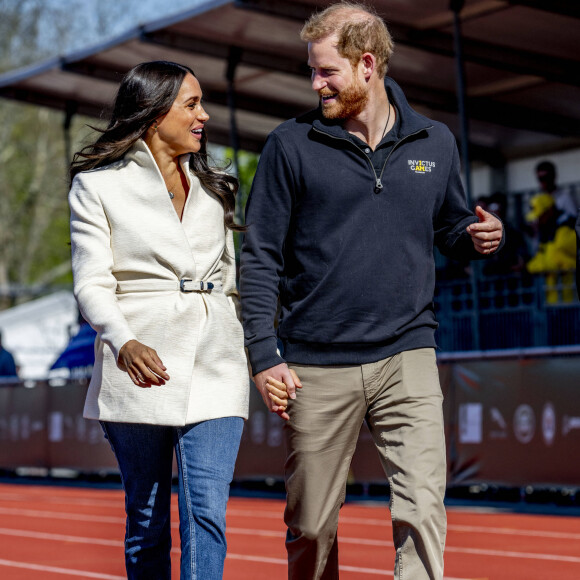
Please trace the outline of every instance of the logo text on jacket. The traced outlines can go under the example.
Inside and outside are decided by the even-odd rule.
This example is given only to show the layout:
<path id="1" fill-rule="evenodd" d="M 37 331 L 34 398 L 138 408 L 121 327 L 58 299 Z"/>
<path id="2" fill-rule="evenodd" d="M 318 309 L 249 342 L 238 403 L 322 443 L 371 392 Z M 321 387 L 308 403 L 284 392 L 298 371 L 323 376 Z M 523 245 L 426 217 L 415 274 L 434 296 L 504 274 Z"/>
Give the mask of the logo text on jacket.
<path id="1" fill-rule="evenodd" d="M 436 163 L 432 161 L 416 160 L 408 160 L 408 164 L 411 171 L 417 173 L 421 173 L 419 174 L 431 172 L 434 167 L 435 169 Z"/>

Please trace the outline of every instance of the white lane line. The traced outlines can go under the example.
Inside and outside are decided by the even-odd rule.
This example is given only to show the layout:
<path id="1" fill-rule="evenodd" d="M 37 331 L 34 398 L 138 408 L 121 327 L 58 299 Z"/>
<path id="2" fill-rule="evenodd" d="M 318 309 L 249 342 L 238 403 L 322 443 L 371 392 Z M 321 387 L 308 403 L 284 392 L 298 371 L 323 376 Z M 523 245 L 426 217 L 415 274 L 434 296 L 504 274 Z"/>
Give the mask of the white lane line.
<path id="1" fill-rule="evenodd" d="M 88 578 L 102 580 L 126 580 L 126 576 L 121 576 L 99 573 L 92 572 L 84 570 L 77 570 L 51 566 L 39 565 L 30 563 L 13 561 L 0 559 L 0 566 L 24 569 L 47 573 L 53 573 L 80 577 L 81 578 Z"/>
<path id="2" fill-rule="evenodd" d="M 235 535 L 244 535 L 262 537 L 268 537 L 284 539 L 286 534 L 282 531 L 260 530 L 240 528 L 228 526 L 227 529 L 227 533 Z M 339 543 L 344 543 L 361 545 L 378 546 L 382 547 L 389 546 L 393 546 L 393 543 L 389 541 L 378 540 L 374 539 L 354 538 L 339 536 Z"/>
<path id="3" fill-rule="evenodd" d="M 227 552 L 226 559 L 246 561 L 265 563 L 271 564 L 282 565 L 287 565 L 287 559 L 267 557 L 247 555 L 235 554 Z"/>
<path id="4" fill-rule="evenodd" d="M 580 540 L 580 533 L 572 533 L 551 531 L 531 530 L 485 526 L 470 526 L 455 524 L 448 524 L 448 531 L 482 533 L 539 537 L 573 540 Z M 369 518 L 362 518 L 346 516 L 341 515 L 339 521 L 342 524 L 358 524 L 362 525 L 384 527 L 390 529 L 392 524 L 386 517 L 385 520 Z M 274 518 L 282 518 L 282 513 L 277 514 L 271 513 L 263 514 L 249 511 L 233 509 L 228 509 L 228 515 L 235 516 L 252 517 L 257 519 L 264 517 L 269 519 Z"/>
<path id="5" fill-rule="evenodd" d="M 505 557 L 511 558 L 544 560 L 551 561 L 561 562 L 580 563 L 580 557 L 560 555 L 548 554 L 533 553 L 497 550 L 455 547 L 450 546 L 445 548 L 445 552 L 464 553 L 478 555 Z"/>
<path id="6" fill-rule="evenodd" d="M 499 550 L 473 548 L 450 546 L 446 546 L 445 552 L 465 553 L 476 555 L 486 555 L 511 558 L 529 559 L 533 559 L 555 561 L 562 561 L 574 563 L 580 563 L 580 557 L 561 555 L 534 553 Z M 389 541 L 342 537 L 339 536 L 339 543 L 346 543 L 358 545 L 365 545 L 381 547 L 393 547 L 393 543 Z"/>
<path id="7" fill-rule="evenodd" d="M 21 502 L 25 503 L 36 502 L 44 504 L 82 505 L 114 508 L 119 507 L 123 508 L 124 505 L 122 496 L 119 496 L 118 501 L 98 498 L 93 499 L 78 497 L 61 497 L 57 496 L 49 497 L 40 496 L 36 497 L 32 497 L 28 495 L 21 495 L 6 493 L 0 493 L 0 501 L 13 502 Z"/>
<path id="8" fill-rule="evenodd" d="M 467 553 L 477 555 L 489 555 L 502 557 L 526 559 L 534 559 L 556 561 L 563 561 L 575 563 L 580 563 L 580 557 L 571 556 L 522 552 L 498 550 L 488 550 L 484 549 L 447 546 L 444 551 L 448 552 Z M 380 547 L 393 547 L 393 542 L 381 540 L 351 537 L 339 536 L 339 543 Z M 263 537 L 284 537 L 285 533 L 262 530 L 257 530 L 227 527 L 227 532 L 231 534 L 244 535 L 251 535 Z"/>
<path id="9" fill-rule="evenodd" d="M 445 549 L 446 553 L 463 553 L 468 554 L 523 559 L 563 562 L 580 563 L 580 557 L 561 555 L 500 550 L 447 546 Z M 0 535 L 25 537 L 51 541 L 64 541 L 117 547 L 122 546 L 122 542 L 104 539 L 34 532 L 23 530 L 14 530 L 6 528 L 0 528 Z M 274 537 L 282 540 L 285 535 L 281 532 L 227 527 L 227 533 L 231 535 L 243 535 L 261 537 Z M 338 539 L 340 543 L 358 545 L 365 545 L 379 547 L 393 547 L 393 542 L 373 539 L 342 537 Z"/>
<path id="10" fill-rule="evenodd" d="M 42 540 L 57 541 L 108 546 L 123 547 L 123 541 L 118 541 L 106 539 L 77 536 L 40 532 L 34 532 L 26 530 L 15 530 L 4 528 L 0 528 L 0 535 L 31 538 Z"/>
<path id="11" fill-rule="evenodd" d="M 7 501 L 31 501 L 33 498 L 29 496 L 22 494 L 13 493 L 5 492 L 0 492 L 0 500 Z"/>
<path id="12" fill-rule="evenodd" d="M 234 554 L 228 553 L 226 557 L 227 559 L 238 560 L 262 563 L 276 564 L 286 566 L 287 562 L 286 559 Z M 393 577 L 395 572 L 380 569 L 359 567 L 343 565 L 339 565 L 340 572 L 353 572 L 359 574 L 375 575 Z M 468 578 L 458 578 L 445 576 L 443 580 L 472 580 Z"/>
<path id="13" fill-rule="evenodd" d="M 283 519 L 283 509 L 280 509 L 280 511 L 275 512 L 252 510 L 245 510 L 237 508 L 227 508 L 227 515 L 239 517 L 250 517 L 256 519 L 264 518 L 265 519 Z"/>
<path id="14" fill-rule="evenodd" d="M 492 550 L 446 546 L 445 551 L 450 552 L 467 553 L 477 555 L 490 555 L 502 557 L 562 561 L 580 563 L 580 557 L 548 554 L 496 550 Z M 383 540 L 353 537 L 339 536 L 339 543 L 380 547 L 393 547 L 393 542 Z M 228 527 L 227 532 L 233 535 L 250 535 L 262 537 L 270 537 L 283 538 L 285 534 L 280 532 L 265 530 L 256 530 L 232 527 Z"/>
<path id="15" fill-rule="evenodd" d="M 233 554 L 228 553 L 226 557 L 228 559 L 274 564 L 285 566 L 287 565 L 287 560 L 279 558 L 270 558 L 257 556 Z M 356 567 L 353 566 L 339 565 L 340 572 L 355 572 L 361 574 L 376 575 L 389 576 L 391 577 L 395 574 L 391 571 L 388 571 L 370 568 Z M 469 580 L 467 579 L 455 579 L 446 577 L 445 580 Z"/>
<path id="16" fill-rule="evenodd" d="M 376 575 L 393 577 L 395 572 L 391 571 L 383 570 L 378 569 L 357 567 L 351 566 L 339 565 L 340 572 L 352 572 L 360 574 Z M 443 580 L 460 580 L 458 579 L 454 579 L 446 578 Z"/>
<path id="17" fill-rule="evenodd" d="M 68 569 L 60 567 L 46 566 L 29 563 L 19 562 L 0 559 L 0 566 L 12 567 L 31 570 L 48 573 L 54 573 L 72 576 L 102 580 L 125 580 L 125 576 L 119 576 L 78 570 Z M 286 559 L 273 558 L 227 553 L 227 559 L 279 565 L 286 566 L 287 563 Z M 358 574 L 375 575 L 392 577 L 394 572 L 376 569 L 341 565 L 338 567 L 343 572 L 353 572 Z M 444 580 L 470 580 L 466 578 L 454 578 L 445 576 Z"/>
<path id="18" fill-rule="evenodd" d="M 6 508 L 0 507 L 0 514 L 9 515 L 13 515 L 23 517 L 43 518 L 52 519 L 60 519 L 91 522 L 108 523 L 116 524 L 120 523 L 124 524 L 126 520 L 124 518 L 105 516 L 101 516 L 85 514 L 78 514 L 59 512 L 53 512 L 41 510 L 35 510 L 11 508 Z"/>
<path id="19" fill-rule="evenodd" d="M 512 528 L 495 528 L 484 526 L 473 526 L 450 524 L 448 527 L 448 531 L 453 531 L 473 533 L 483 533 L 539 537 L 576 540 L 580 540 L 580 533 L 569 533 L 565 532 L 525 530 Z"/>
<path id="20" fill-rule="evenodd" d="M 242 535 L 256 536 L 265 537 L 271 537 L 284 539 L 286 535 L 284 531 L 268 530 L 260 530 L 240 528 L 229 526 L 227 526 L 226 531 L 231 534 Z"/>

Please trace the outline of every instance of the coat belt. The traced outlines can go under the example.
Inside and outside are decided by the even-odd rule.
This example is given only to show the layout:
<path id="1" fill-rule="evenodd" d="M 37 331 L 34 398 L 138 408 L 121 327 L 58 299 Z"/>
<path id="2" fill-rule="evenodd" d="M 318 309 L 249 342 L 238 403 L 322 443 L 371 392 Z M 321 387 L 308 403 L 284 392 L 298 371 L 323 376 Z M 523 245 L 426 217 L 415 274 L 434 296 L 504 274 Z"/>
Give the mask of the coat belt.
<path id="1" fill-rule="evenodd" d="M 203 280 L 196 280 L 189 278 L 184 278 L 175 280 L 155 279 L 145 279 L 117 281 L 116 293 L 141 292 L 172 291 L 179 291 L 184 293 L 197 292 L 205 292 L 209 293 L 222 291 L 222 284 Z"/>

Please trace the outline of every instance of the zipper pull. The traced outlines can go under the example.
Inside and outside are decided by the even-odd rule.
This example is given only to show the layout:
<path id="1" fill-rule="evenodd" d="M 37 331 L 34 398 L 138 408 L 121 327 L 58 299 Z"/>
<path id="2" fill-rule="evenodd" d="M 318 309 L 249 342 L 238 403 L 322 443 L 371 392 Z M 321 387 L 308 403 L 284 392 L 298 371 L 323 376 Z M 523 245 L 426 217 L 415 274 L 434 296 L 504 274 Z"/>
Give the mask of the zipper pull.
<path id="1" fill-rule="evenodd" d="M 377 178 L 376 181 L 375 188 L 374 190 L 377 195 L 383 188 L 383 186 L 380 178 Z"/>

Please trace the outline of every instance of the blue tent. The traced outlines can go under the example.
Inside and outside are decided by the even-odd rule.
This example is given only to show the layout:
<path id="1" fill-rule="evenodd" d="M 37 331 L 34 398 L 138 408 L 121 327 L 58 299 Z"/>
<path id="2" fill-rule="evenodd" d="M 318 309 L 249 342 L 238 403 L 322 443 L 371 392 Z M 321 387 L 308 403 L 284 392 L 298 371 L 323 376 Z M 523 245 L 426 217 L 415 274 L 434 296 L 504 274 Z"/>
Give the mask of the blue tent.
<path id="1" fill-rule="evenodd" d="M 78 371 L 85 375 L 90 375 L 94 362 L 94 341 L 97 334 L 88 323 L 82 323 L 76 335 L 72 337 L 64 351 L 59 356 L 52 366 L 50 370 L 61 369 L 69 369 L 72 376 L 79 374 Z M 73 372 L 76 368 L 77 372 Z"/>

